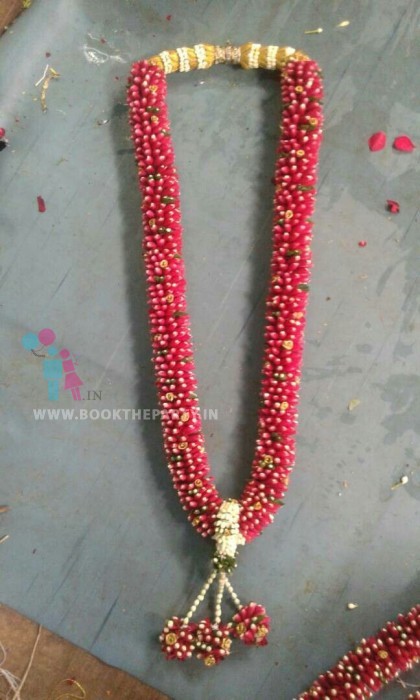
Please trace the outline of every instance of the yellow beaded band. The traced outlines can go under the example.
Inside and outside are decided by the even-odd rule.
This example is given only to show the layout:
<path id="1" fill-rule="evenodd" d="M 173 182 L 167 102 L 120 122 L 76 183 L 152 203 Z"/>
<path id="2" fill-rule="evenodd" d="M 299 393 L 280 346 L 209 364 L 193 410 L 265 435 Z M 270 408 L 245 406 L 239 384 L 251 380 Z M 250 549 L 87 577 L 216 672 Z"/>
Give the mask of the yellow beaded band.
<path id="1" fill-rule="evenodd" d="M 220 63 L 230 63 L 240 65 L 243 69 L 262 68 L 273 70 L 282 69 L 291 60 L 310 60 L 307 55 L 291 47 L 265 46 L 250 42 L 237 47 L 229 45 L 225 47 L 202 44 L 195 45 L 191 48 L 185 47 L 164 51 L 149 58 L 148 63 L 156 65 L 166 73 L 189 71 L 195 69 L 204 69 Z"/>

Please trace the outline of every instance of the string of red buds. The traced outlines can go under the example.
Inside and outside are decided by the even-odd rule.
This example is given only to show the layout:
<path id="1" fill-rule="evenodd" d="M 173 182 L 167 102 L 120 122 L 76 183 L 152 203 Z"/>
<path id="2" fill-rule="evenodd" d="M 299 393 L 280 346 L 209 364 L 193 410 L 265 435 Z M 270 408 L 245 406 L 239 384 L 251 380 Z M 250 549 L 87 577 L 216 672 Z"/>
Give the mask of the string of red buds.
<path id="1" fill-rule="evenodd" d="M 420 661 L 420 605 L 416 605 L 406 615 L 400 614 L 396 621 L 388 622 L 377 635 L 361 641 L 357 647 L 346 655 L 328 672 L 319 676 L 310 689 L 300 695 L 298 700 L 320 700 L 339 699 L 360 700 L 371 697 L 384 686 Z"/>

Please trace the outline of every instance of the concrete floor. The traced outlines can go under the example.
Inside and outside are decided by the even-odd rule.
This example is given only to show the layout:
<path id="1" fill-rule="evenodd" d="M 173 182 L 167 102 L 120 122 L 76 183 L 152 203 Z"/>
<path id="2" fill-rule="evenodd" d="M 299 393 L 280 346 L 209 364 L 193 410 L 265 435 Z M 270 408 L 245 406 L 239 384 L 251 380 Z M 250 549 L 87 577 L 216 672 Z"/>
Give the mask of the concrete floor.
<path id="1" fill-rule="evenodd" d="M 10 144 L 1 155 L 1 335 L 3 452 L 0 501 L 11 505 L 11 512 L 0 517 L 0 535 L 11 534 L 1 546 L 1 599 L 59 634 L 179 700 L 291 700 L 353 644 L 419 600 L 418 557 L 420 478 L 419 276 L 418 153 L 397 153 L 390 147 L 395 134 L 406 133 L 420 142 L 414 105 L 418 94 L 418 58 L 413 41 L 420 8 L 415 0 L 310 0 L 269 0 L 265 2 L 90 0 L 35 1 L 0 40 L 1 94 L 0 126 L 6 127 Z M 156 398 L 151 370 L 143 272 L 140 262 L 140 204 L 125 105 L 125 83 L 131 62 L 162 50 L 204 41 L 223 44 L 227 41 L 295 45 L 310 54 L 324 68 L 326 119 L 313 247 L 314 261 L 301 392 L 297 461 L 285 507 L 259 540 L 242 550 L 233 582 L 242 599 L 265 603 L 274 624 L 268 648 L 247 650 L 237 643 L 229 661 L 210 671 L 196 661 L 183 665 L 165 662 L 156 640 L 165 617 L 185 612 L 208 572 L 210 548 L 187 523 L 168 476 L 157 420 L 34 420 L 33 408 L 78 407 L 68 391 L 61 391 L 58 401 L 49 401 L 41 361 L 21 345 L 22 336 L 51 327 L 57 348 L 69 348 L 82 382 L 83 409 L 156 408 Z M 268 270 L 274 154 L 281 108 L 273 75 L 219 66 L 211 71 L 170 76 L 168 98 L 181 183 L 189 298 L 202 409 L 217 409 L 218 420 L 204 420 L 208 453 L 223 496 L 239 496 L 251 463 L 260 368 L 263 302 Z M 39 81 L 48 62 L 60 75 L 47 90 L 48 112 L 41 111 Z M 377 130 L 387 131 L 388 147 L 379 153 L 369 153 L 366 139 Z M 381 695 L 396 700 L 409 694 L 396 684 Z M 387 198 L 400 201 L 401 213 L 392 216 L 384 209 Z M 45 199 L 46 213 L 37 212 L 37 195 Z M 323 34 L 305 35 L 304 31 L 323 26 Z M 351 412 L 347 403 L 356 397 L 361 403 Z M 408 484 L 392 491 L 403 474 Z"/>

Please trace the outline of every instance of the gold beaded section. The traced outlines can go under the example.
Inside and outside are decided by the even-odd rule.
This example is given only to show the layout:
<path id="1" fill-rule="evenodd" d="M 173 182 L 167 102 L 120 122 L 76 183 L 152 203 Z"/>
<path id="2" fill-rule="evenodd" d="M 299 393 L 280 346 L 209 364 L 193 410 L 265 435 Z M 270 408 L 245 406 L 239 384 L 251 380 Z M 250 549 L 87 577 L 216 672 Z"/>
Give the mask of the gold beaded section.
<path id="1" fill-rule="evenodd" d="M 156 65 L 166 73 L 190 71 L 196 69 L 204 69 L 220 63 L 229 63 L 239 65 L 244 69 L 261 68 L 272 70 L 282 70 L 290 60 L 310 60 L 308 56 L 292 47 L 265 46 L 249 42 L 237 47 L 229 45 L 224 47 L 205 44 L 196 44 L 192 48 L 186 47 L 164 51 L 147 59 L 150 64 Z"/>

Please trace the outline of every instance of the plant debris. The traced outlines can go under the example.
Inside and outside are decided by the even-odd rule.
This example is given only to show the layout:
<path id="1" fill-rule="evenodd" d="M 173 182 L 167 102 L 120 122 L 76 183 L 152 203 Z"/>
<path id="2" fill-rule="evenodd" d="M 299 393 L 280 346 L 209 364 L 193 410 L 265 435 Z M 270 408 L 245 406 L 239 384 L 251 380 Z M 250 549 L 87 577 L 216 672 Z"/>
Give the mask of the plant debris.
<path id="1" fill-rule="evenodd" d="M 391 488 L 391 490 L 394 490 L 398 488 L 407 484 L 409 480 L 408 476 L 407 475 L 403 475 L 398 482 L 395 483 Z"/>
<path id="2" fill-rule="evenodd" d="M 3 505 L 1 506 L 0 507 L 0 514 L 7 512 L 11 509 L 10 508 L 8 505 Z"/>
<path id="3" fill-rule="evenodd" d="M 8 538 L 9 540 L 10 535 L 8 534 L 5 535 L 1 537 L 0 538 L 0 544 L 4 543 Z"/>
<path id="4" fill-rule="evenodd" d="M 323 32 L 323 28 L 321 27 L 318 28 L 304 31 L 304 34 L 319 34 Z"/>
<path id="5" fill-rule="evenodd" d="M 84 55 L 86 59 L 89 63 L 93 63 L 97 65 L 102 65 L 110 60 L 121 63 L 125 64 L 127 61 L 121 57 L 118 53 L 114 54 L 109 54 L 94 47 L 85 44 L 82 48 Z M 114 47 L 109 47 L 112 49 Z M 118 51 L 117 49 L 114 50 Z"/>
<path id="6" fill-rule="evenodd" d="M 360 400 L 356 398 L 352 399 L 351 399 L 348 404 L 348 409 L 349 411 L 353 411 L 360 403 Z"/>
<path id="7" fill-rule="evenodd" d="M 51 79 L 59 79 L 60 74 L 47 64 L 47 65 L 42 76 L 35 84 L 37 88 L 42 82 L 41 94 L 40 99 L 42 111 L 47 111 L 46 98 L 46 92 L 49 86 Z"/>

